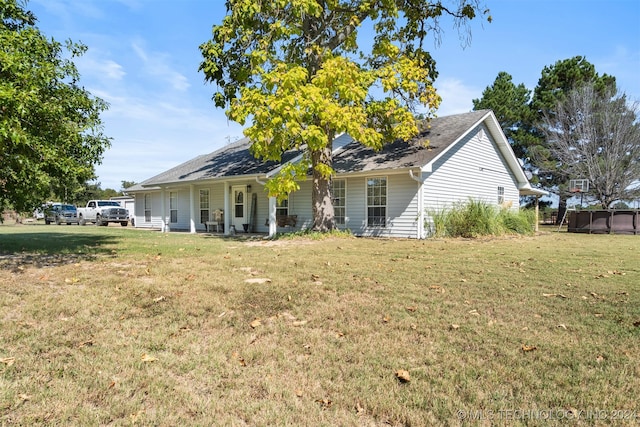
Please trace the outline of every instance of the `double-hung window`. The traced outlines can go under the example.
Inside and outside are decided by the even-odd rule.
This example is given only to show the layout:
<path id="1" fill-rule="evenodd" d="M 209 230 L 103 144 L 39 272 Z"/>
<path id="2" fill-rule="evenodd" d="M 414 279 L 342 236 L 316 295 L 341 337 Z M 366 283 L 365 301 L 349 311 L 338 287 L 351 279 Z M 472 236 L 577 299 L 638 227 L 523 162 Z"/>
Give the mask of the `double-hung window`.
<path id="1" fill-rule="evenodd" d="M 504 193 L 504 187 L 502 186 L 498 186 L 497 189 L 497 199 L 498 205 L 502 205 L 503 204 L 505 200 Z"/>
<path id="2" fill-rule="evenodd" d="M 145 194 L 144 197 L 144 212 L 145 222 L 151 222 L 151 212 L 152 198 L 151 194 Z"/>
<path id="3" fill-rule="evenodd" d="M 387 207 L 387 177 L 373 177 L 367 179 L 367 226 L 372 227 L 386 227 Z"/>
<path id="4" fill-rule="evenodd" d="M 178 221 L 178 197 L 177 192 L 170 192 L 170 223 L 177 223 Z"/>
<path id="5" fill-rule="evenodd" d="M 344 225 L 346 221 L 346 181 L 343 179 L 333 179 L 332 182 L 332 192 L 334 212 L 335 223 L 338 225 Z"/>
<path id="6" fill-rule="evenodd" d="M 200 223 L 204 224 L 209 221 L 210 215 L 210 194 L 208 189 L 201 189 L 199 192 L 200 217 Z"/>
<path id="7" fill-rule="evenodd" d="M 289 198 L 287 195 L 287 197 L 281 200 L 277 200 L 276 203 L 276 217 L 287 216 L 288 216 L 289 210 Z"/>

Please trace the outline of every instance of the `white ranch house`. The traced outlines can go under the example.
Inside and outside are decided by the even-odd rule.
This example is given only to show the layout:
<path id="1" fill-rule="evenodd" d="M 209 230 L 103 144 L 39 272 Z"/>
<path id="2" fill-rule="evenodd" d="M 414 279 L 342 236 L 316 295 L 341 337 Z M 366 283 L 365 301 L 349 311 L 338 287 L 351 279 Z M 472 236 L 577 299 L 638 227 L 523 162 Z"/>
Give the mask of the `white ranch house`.
<path id="1" fill-rule="evenodd" d="M 421 239 L 427 237 L 430 231 L 429 213 L 471 198 L 518 210 L 520 195 L 544 196 L 546 192 L 532 188 L 491 110 L 484 110 L 432 119 L 430 127 L 410 142 L 393 142 L 377 152 L 365 147 L 345 134 L 335 139 L 333 146 L 334 169 L 333 192 L 337 226 L 359 236 L 377 236 Z M 250 140 L 242 139 L 210 154 L 202 155 L 127 189 L 126 193 L 135 198 L 135 227 L 175 231 L 202 232 L 216 230 L 225 234 L 248 231 L 269 234 L 307 228 L 312 224 L 311 180 L 302 182 L 300 190 L 289 195 L 288 199 L 279 204 L 264 191 L 264 183 L 286 162 L 296 162 L 300 157 L 301 151 L 286 152 L 281 163 L 257 161 L 249 152 Z"/>

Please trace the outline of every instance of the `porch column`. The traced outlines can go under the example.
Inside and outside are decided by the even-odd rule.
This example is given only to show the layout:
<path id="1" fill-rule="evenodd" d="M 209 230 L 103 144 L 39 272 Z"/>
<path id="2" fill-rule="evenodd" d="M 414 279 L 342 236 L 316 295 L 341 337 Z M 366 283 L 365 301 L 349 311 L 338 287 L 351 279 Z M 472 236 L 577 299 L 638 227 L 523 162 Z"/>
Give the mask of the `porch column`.
<path id="1" fill-rule="evenodd" d="M 196 233 L 196 228 L 195 224 L 194 211 L 195 211 L 194 206 L 195 199 L 194 192 L 194 186 L 192 183 L 189 187 L 190 195 L 190 214 L 189 212 L 190 218 L 190 233 Z"/>
<path id="2" fill-rule="evenodd" d="M 161 190 L 161 232 L 167 232 L 166 210 L 166 205 L 165 207 L 166 202 L 165 198 L 166 198 L 165 188 L 163 187 Z"/>
<path id="3" fill-rule="evenodd" d="M 231 222 L 231 207 L 230 192 L 230 188 L 227 181 L 223 182 L 224 202 L 224 235 L 229 235 Z"/>
<path id="4" fill-rule="evenodd" d="M 276 213 L 276 197 L 269 197 L 269 232 L 268 236 L 271 237 L 275 236 L 277 230 Z"/>

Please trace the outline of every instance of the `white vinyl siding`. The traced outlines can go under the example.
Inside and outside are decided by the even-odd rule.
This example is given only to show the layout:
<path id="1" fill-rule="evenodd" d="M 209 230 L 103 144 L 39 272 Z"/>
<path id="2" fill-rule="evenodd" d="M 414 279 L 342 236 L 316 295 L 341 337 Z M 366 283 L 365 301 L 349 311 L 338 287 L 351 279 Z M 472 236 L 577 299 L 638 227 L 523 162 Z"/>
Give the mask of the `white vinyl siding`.
<path id="1" fill-rule="evenodd" d="M 450 207 L 455 203 L 466 203 L 470 198 L 497 206 L 496 187 L 504 187 L 504 204 L 510 204 L 517 210 L 519 205 L 519 192 L 514 178 L 510 172 L 489 132 L 485 130 L 482 125 L 468 133 L 466 138 L 460 141 L 432 165 L 432 172 L 423 172 L 422 177 L 426 178 L 424 184 L 424 204 L 427 214 Z"/>
<path id="2" fill-rule="evenodd" d="M 387 220 L 386 227 L 367 227 L 367 177 L 354 177 L 346 178 L 346 209 L 348 213 L 345 219 L 346 225 L 355 235 L 364 236 L 393 237 L 404 238 L 417 237 L 417 182 L 411 179 L 407 171 L 386 175 L 387 181 L 387 207 L 386 216 Z"/>

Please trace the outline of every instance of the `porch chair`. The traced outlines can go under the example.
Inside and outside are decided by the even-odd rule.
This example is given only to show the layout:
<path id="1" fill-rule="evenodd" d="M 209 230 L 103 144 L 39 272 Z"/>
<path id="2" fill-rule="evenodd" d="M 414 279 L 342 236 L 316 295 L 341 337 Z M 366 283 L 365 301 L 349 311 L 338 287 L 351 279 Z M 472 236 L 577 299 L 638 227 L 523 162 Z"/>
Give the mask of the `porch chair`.
<path id="1" fill-rule="evenodd" d="M 213 232 L 215 227 L 216 232 L 224 232 L 224 211 L 218 209 L 213 212 L 213 217 L 212 221 L 207 222 L 207 232 Z"/>

